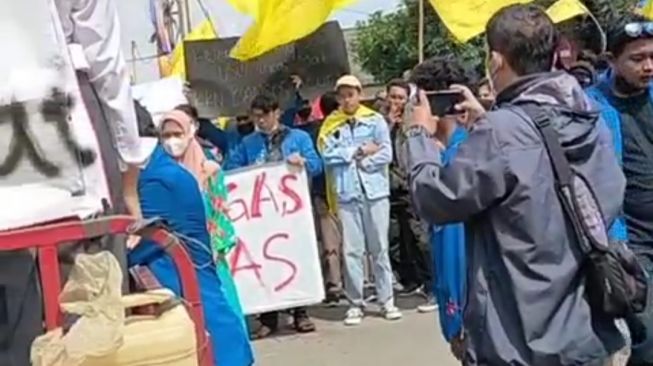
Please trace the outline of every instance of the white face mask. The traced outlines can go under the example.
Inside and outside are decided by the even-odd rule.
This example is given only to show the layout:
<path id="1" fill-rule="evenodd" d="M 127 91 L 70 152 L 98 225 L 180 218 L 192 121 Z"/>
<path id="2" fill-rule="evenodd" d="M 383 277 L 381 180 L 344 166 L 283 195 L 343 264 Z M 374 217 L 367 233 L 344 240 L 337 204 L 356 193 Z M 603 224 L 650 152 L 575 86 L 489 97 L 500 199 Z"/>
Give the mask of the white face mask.
<path id="1" fill-rule="evenodd" d="M 170 137 L 163 141 L 163 145 L 165 150 L 172 156 L 176 158 L 180 157 L 185 151 L 187 149 L 188 143 L 187 141 L 181 138 L 177 137 Z"/>

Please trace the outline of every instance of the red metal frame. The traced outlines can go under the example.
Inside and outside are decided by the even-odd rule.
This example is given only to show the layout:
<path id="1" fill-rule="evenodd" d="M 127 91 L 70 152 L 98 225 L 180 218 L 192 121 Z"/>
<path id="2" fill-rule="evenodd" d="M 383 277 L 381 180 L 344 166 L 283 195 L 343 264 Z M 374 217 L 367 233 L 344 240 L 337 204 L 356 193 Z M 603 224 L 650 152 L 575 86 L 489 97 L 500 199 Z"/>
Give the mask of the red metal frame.
<path id="1" fill-rule="evenodd" d="M 198 365 L 203 366 L 213 365 L 213 352 L 209 338 L 206 331 L 204 316 L 196 274 L 191 260 L 178 238 L 163 229 L 146 227 L 134 233 L 137 221 L 128 216 L 111 216 L 84 221 L 72 220 L 54 224 L 4 232 L 0 232 L 0 251 L 17 250 L 36 248 L 38 252 L 38 259 L 43 296 L 46 330 L 51 330 L 61 326 L 62 317 L 58 300 L 61 288 L 57 246 L 63 243 L 107 235 L 126 233 L 135 234 L 152 240 L 164 249 L 171 257 L 177 267 L 182 287 L 182 295 L 185 301 L 191 318 L 194 322 L 196 329 L 196 336 L 198 347 Z"/>

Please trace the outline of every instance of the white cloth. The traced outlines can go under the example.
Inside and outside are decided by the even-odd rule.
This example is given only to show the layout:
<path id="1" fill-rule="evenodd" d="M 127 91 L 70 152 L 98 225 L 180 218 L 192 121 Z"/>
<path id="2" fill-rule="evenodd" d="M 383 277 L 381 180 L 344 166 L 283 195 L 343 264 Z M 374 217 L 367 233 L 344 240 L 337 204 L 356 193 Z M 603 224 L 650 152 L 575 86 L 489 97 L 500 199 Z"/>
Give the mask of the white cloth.
<path id="1" fill-rule="evenodd" d="M 156 144 L 156 139 L 150 138 L 139 138 L 138 127 L 131 94 L 130 80 L 121 48 L 120 25 L 117 12 L 113 0 L 55 0 L 65 37 L 69 43 L 76 43 L 81 45 L 89 65 L 88 75 L 97 92 L 114 135 L 116 147 L 122 160 L 129 164 L 143 164 L 151 154 Z"/>

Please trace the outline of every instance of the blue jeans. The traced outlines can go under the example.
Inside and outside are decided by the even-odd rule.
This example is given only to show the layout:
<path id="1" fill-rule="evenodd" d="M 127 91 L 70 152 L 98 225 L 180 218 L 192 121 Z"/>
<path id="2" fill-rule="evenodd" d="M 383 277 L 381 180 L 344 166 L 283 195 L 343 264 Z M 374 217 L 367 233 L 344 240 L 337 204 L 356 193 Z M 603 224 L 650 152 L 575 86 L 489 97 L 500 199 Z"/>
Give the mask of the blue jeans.
<path id="1" fill-rule="evenodd" d="M 343 250 L 345 265 L 345 293 L 353 306 L 364 307 L 364 262 L 366 248 L 371 256 L 373 263 L 372 267 L 374 274 L 377 295 L 379 303 L 384 306 L 394 306 L 393 289 L 392 284 L 393 276 L 389 258 L 389 245 L 388 241 L 390 214 L 390 204 L 387 198 L 370 201 L 366 200 L 343 203 L 339 203 L 339 216 L 342 222 L 343 234 Z"/>

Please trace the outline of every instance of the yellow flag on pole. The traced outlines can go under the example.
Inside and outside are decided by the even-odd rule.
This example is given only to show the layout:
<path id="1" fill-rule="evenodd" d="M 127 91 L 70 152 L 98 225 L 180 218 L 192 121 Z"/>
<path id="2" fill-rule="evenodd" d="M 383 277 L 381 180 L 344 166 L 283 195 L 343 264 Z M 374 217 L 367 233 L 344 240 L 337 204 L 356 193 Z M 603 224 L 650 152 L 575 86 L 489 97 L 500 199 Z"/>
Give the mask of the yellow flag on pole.
<path id="1" fill-rule="evenodd" d="M 166 76 L 179 76 L 183 79 L 185 79 L 185 54 L 183 42 L 180 42 L 174 49 L 169 58 L 169 70 Z M 209 19 L 206 19 L 191 31 L 184 39 L 185 41 L 208 40 L 218 38 L 212 23 Z"/>
<path id="2" fill-rule="evenodd" d="M 639 9 L 639 13 L 646 18 L 650 20 L 653 20 L 653 0 L 649 0 Z"/>
<path id="3" fill-rule="evenodd" d="M 243 61 L 255 58 L 275 48 L 305 37 L 317 30 L 328 18 L 332 12 L 355 1 L 356 0 L 259 0 L 258 16 L 255 22 L 241 38 L 237 44 L 231 51 L 230 56 Z"/>
<path id="4" fill-rule="evenodd" d="M 547 13 L 554 23 L 560 23 L 573 18 L 577 16 L 585 14 L 589 14 L 589 10 L 578 0 L 559 0 L 556 2 L 547 9 Z"/>
<path id="5" fill-rule="evenodd" d="M 507 6 L 515 4 L 522 4 L 531 2 L 533 0 L 430 0 L 430 2 L 435 9 L 441 19 L 449 30 L 457 40 L 463 43 L 484 32 L 487 23 L 494 14 L 501 9 Z"/>

